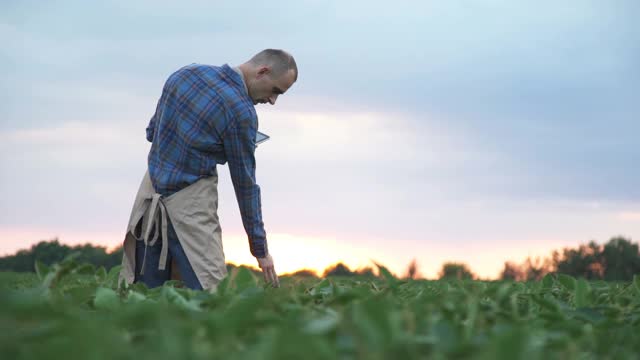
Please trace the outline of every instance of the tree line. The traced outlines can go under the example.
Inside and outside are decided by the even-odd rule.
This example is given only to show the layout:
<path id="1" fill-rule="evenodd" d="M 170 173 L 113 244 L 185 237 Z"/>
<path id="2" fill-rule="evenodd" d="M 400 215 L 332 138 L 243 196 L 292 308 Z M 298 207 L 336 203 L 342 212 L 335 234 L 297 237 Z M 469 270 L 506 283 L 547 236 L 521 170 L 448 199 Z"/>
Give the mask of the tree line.
<path id="1" fill-rule="evenodd" d="M 560 250 L 555 250 L 546 258 L 527 258 L 521 263 L 506 261 L 500 275 L 500 280 L 527 281 L 538 280 L 550 273 L 560 273 L 590 280 L 623 281 L 631 281 L 635 274 L 640 274 L 640 254 L 639 245 L 624 237 L 614 237 L 602 246 L 594 241 L 574 247 L 567 247 Z M 466 264 L 458 262 L 448 262 L 443 264 L 439 274 L 439 279 L 479 279 Z M 340 263 L 325 270 L 323 276 L 342 276 L 373 275 L 372 268 L 367 268 L 355 271 L 350 270 L 344 264 Z M 414 259 L 408 266 L 402 277 L 415 279 L 420 277 L 416 260 Z"/>
<path id="2" fill-rule="evenodd" d="M 614 237 L 602 246 L 594 241 L 581 245 L 576 248 L 568 247 L 561 250 L 554 250 L 548 258 L 528 258 L 523 262 L 519 264 L 511 262 L 506 262 L 502 271 L 501 278 L 507 280 L 527 281 L 540 279 L 549 273 L 561 273 L 590 280 L 625 281 L 631 280 L 635 274 L 640 274 L 640 256 L 639 245 L 623 237 Z"/>
<path id="3" fill-rule="evenodd" d="M 634 274 L 640 274 L 640 254 L 639 245 L 624 237 L 613 237 L 604 246 L 592 241 L 587 244 L 555 250 L 547 258 L 527 258 L 522 263 L 506 262 L 500 276 L 502 280 L 527 281 L 540 279 L 549 273 L 561 273 L 590 280 L 625 281 L 631 280 Z M 36 260 L 48 265 L 61 261 L 72 253 L 79 253 L 75 261 L 91 264 L 108 269 L 121 263 L 122 259 L 122 246 L 110 252 L 104 247 L 88 244 L 72 246 L 62 244 L 56 239 L 43 241 L 13 255 L 0 257 L 0 271 L 33 272 Z M 442 267 L 438 277 L 442 279 L 474 279 L 478 278 L 466 264 L 457 262 L 446 262 Z M 375 276 L 373 268 L 369 267 L 353 270 L 343 263 L 338 263 L 326 268 L 322 276 L 358 276 L 371 278 Z M 421 278 L 415 258 L 408 266 L 402 277 L 413 279 Z M 301 270 L 293 274 L 299 276 L 316 276 L 312 270 Z M 229 268 L 234 266 L 228 263 Z"/>
<path id="4" fill-rule="evenodd" d="M 118 247 L 115 251 L 109 252 L 105 247 L 86 244 L 74 246 L 62 245 L 57 238 L 49 241 L 42 241 L 33 245 L 28 249 L 20 250 L 14 255 L 0 257 L 0 271 L 29 272 L 34 271 L 34 265 L 37 260 L 49 266 L 54 263 L 60 262 L 66 257 L 74 253 L 78 253 L 77 262 L 82 263 L 89 263 L 99 267 L 104 267 L 108 270 L 114 266 L 121 264 L 123 254 L 122 247 Z"/>

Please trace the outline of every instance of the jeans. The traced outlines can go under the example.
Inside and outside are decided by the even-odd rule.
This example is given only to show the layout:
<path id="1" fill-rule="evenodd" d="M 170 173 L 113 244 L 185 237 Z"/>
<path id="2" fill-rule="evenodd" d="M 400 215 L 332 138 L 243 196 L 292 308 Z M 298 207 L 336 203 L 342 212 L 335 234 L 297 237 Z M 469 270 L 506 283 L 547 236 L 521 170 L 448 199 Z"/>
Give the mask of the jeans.
<path id="1" fill-rule="evenodd" d="M 202 287 L 178 239 L 177 235 L 169 218 L 167 216 L 168 253 L 166 267 L 163 271 L 158 269 L 162 244 L 162 240 L 158 239 L 154 245 L 146 247 L 146 259 L 144 272 L 141 276 L 140 272 L 145 254 L 145 245 L 143 240 L 136 240 L 135 278 L 134 282 L 141 282 L 150 288 L 162 286 L 164 282 L 171 279 L 172 272 L 178 271 L 180 278 L 187 287 L 196 290 L 202 290 Z M 155 228 L 152 228 L 150 236 L 151 239 L 154 234 Z M 142 219 L 138 225 L 141 228 Z M 178 269 L 173 268 L 174 264 Z"/>

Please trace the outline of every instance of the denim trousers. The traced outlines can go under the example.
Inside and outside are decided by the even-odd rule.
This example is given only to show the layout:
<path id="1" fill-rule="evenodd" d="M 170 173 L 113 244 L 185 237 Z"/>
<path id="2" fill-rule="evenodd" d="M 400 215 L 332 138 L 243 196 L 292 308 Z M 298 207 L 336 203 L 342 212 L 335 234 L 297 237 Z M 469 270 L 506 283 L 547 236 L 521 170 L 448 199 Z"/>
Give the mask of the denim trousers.
<path id="1" fill-rule="evenodd" d="M 164 282 L 171 279 L 172 275 L 179 274 L 179 279 L 189 288 L 196 290 L 201 290 L 203 289 L 182 247 L 169 217 L 167 217 L 168 253 L 166 266 L 165 270 L 159 270 L 160 255 L 162 246 L 162 241 L 158 241 L 152 246 L 145 246 L 144 241 L 140 240 L 136 240 L 135 258 L 135 282 L 141 282 L 150 288 L 162 286 Z M 150 233 L 150 238 L 154 236 L 155 228 Z M 140 274 L 142 267 L 144 261 L 144 273 Z M 137 225 L 141 226 L 142 220 Z M 146 261 L 145 258 L 145 250 L 146 252 Z"/>

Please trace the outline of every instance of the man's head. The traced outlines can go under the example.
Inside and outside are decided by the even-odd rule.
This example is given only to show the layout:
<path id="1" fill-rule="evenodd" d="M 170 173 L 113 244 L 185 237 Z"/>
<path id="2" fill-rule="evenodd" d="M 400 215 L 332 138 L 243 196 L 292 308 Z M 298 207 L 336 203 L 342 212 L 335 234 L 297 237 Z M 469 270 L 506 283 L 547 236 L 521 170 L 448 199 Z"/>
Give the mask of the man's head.
<path id="1" fill-rule="evenodd" d="M 249 95 L 252 99 L 254 104 L 265 103 L 275 104 L 278 97 L 289 89 L 297 79 L 298 71 L 296 63 L 293 57 L 289 54 L 282 50 L 267 49 L 258 53 L 245 63 L 239 66 L 243 73 L 248 90 Z"/>

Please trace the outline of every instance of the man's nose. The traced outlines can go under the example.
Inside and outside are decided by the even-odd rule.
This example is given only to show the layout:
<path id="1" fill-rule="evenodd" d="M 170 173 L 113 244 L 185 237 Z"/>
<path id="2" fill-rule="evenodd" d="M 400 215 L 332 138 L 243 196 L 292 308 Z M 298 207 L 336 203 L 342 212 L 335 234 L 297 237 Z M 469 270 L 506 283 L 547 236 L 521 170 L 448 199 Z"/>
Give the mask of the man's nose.
<path id="1" fill-rule="evenodd" d="M 268 98 L 269 103 L 272 105 L 274 105 L 276 102 L 278 95 L 272 95 L 272 96 Z"/>

